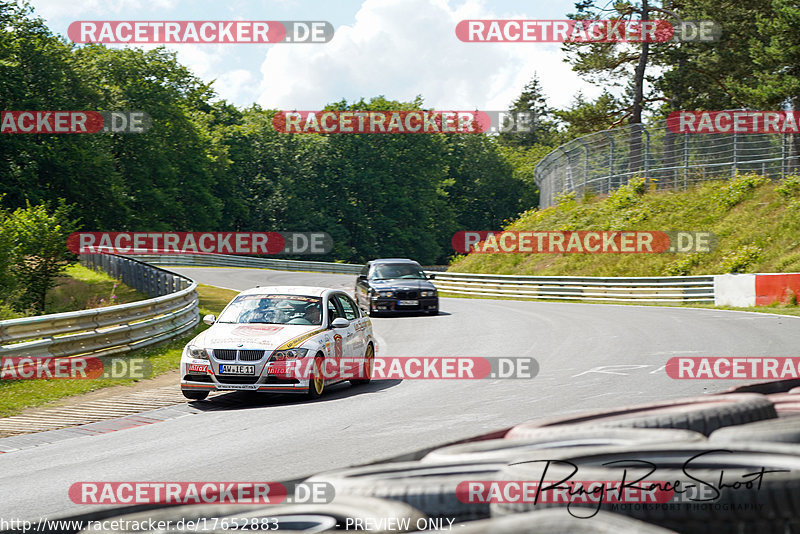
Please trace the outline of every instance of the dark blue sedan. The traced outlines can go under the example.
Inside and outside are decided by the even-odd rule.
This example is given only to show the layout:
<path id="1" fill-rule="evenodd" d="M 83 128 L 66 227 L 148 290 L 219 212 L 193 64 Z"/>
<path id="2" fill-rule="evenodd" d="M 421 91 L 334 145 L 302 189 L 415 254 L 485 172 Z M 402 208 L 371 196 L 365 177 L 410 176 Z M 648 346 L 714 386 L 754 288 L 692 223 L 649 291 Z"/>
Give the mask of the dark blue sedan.
<path id="1" fill-rule="evenodd" d="M 421 266 L 415 261 L 408 259 L 390 258 L 370 261 L 363 268 L 356 281 L 355 292 L 357 305 L 372 316 L 383 313 L 402 312 L 422 312 L 432 315 L 439 314 L 439 301 L 437 291 L 430 279 L 435 275 L 426 276 Z"/>

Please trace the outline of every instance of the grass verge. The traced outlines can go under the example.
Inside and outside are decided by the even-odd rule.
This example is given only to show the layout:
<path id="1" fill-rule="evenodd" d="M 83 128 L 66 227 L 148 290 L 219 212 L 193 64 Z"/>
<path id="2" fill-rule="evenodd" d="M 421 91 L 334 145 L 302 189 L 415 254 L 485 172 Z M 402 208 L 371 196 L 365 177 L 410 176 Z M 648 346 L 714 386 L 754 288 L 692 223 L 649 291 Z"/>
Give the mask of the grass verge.
<path id="1" fill-rule="evenodd" d="M 111 379 L 83 380 L 54 379 L 50 380 L 26 380 L 0 381 L 0 418 L 16 414 L 26 408 L 40 406 L 53 401 L 107 387 L 130 384 L 140 381 L 135 379 Z M 174 340 L 128 354 L 145 357 L 151 363 L 154 377 L 177 368 L 183 348 L 188 341 L 208 327 L 201 323 L 190 334 Z M 201 316 L 209 313 L 218 314 L 224 307 L 238 292 L 199 284 L 198 291 Z"/>
<path id="2" fill-rule="evenodd" d="M 753 174 L 743 174 L 726 181 L 705 182 L 686 191 L 673 190 L 648 192 L 644 180 L 634 180 L 605 197 L 588 197 L 580 201 L 573 195 L 562 195 L 558 205 L 542 210 L 530 210 L 508 225 L 505 230 L 532 231 L 710 231 L 717 237 L 716 248 L 710 252 L 689 254 L 671 253 L 645 254 L 536 253 L 526 254 L 471 254 L 457 258 L 450 267 L 450 271 L 501 274 L 571 276 L 667 276 L 765 272 L 800 272 L 800 175 L 792 175 L 777 183 Z"/>

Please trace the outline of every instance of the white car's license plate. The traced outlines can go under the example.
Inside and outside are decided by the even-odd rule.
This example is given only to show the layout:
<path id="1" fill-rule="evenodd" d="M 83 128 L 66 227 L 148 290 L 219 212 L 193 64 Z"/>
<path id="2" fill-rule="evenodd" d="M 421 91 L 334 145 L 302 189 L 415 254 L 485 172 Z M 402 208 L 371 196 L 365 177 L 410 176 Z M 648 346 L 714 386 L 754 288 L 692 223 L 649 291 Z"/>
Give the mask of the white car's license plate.
<path id="1" fill-rule="evenodd" d="M 253 365 L 219 364 L 219 373 L 222 374 L 255 375 L 255 366 Z"/>
<path id="2" fill-rule="evenodd" d="M 420 301 L 416 300 L 398 300 L 396 304 L 401 306 L 405 305 L 418 305 Z"/>

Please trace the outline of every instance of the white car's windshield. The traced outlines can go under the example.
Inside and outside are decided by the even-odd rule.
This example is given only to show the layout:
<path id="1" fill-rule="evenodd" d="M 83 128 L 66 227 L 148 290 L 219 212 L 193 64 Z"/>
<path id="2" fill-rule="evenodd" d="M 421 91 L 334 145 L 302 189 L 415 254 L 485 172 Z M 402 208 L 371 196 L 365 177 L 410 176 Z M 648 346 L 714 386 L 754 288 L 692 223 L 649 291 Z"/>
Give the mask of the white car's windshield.
<path id="1" fill-rule="evenodd" d="M 253 323 L 278 324 L 321 325 L 321 298 L 308 296 L 273 294 L 265 294 L 263 295 L 241 295 L 234 299 L 220 315 L 218 322 L 223 323 Z"/>
<path id="2" fill-rule="evenodd" d="M 379 280 L 384 279 L 424 279 L 426 278 L 423 272 L 417 267 L 413 265 L 403 264 L 386 264 L 382 265 L 379 265 L 374 268 L 371 278 Z"/>

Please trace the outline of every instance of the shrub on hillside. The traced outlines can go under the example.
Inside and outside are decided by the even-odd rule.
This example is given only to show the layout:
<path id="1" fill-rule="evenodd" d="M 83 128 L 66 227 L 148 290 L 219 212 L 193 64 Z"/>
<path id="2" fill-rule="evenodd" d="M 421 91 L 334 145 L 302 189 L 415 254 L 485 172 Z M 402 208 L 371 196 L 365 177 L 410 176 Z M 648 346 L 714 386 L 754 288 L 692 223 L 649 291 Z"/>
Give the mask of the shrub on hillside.
<path id="1" fill-rule="evenodd" d="M 722 265 L 726 273 L 742 273 L 746 272 L 749 266 L 758 263 L 762 258 L 763 251 L 758 247 L 754 245 L 745 245 L 725 255 L 722 260 Z"/>
<path id="2" fill-rule="evenodd" d="M 769 182 L 769 178 L 752 173 L 739 174 L 725 183 L 715 197 L 720 206 L 727 208 L 731 208 L 748 198 L 750 192 L 764 184 Z"/>

